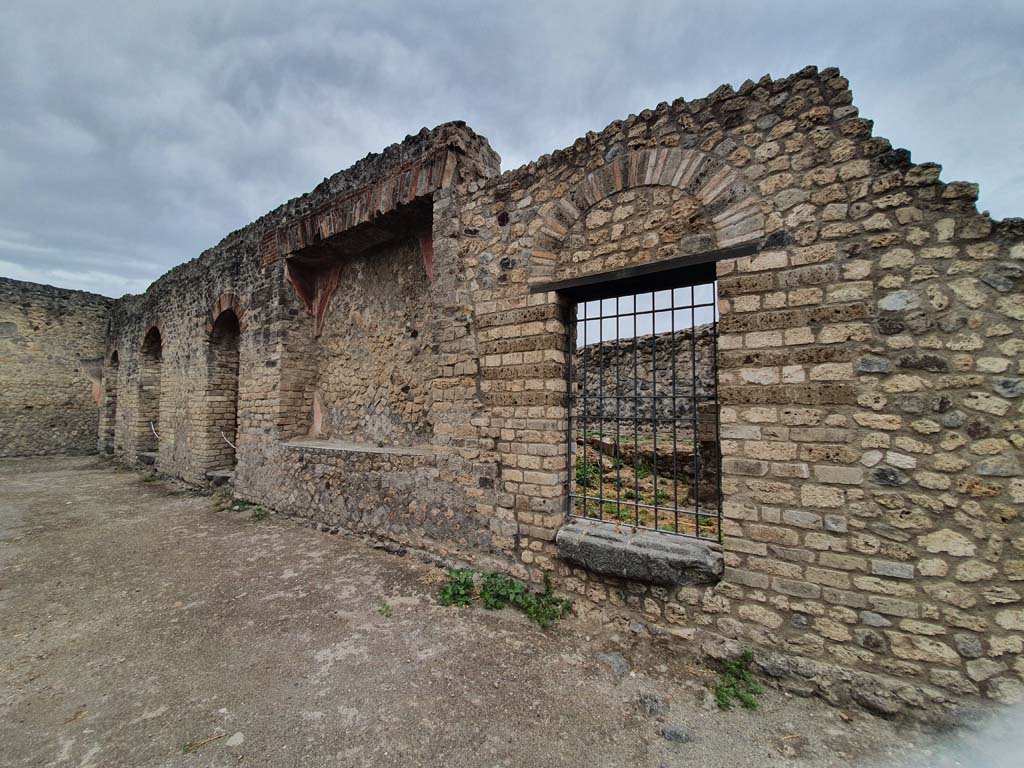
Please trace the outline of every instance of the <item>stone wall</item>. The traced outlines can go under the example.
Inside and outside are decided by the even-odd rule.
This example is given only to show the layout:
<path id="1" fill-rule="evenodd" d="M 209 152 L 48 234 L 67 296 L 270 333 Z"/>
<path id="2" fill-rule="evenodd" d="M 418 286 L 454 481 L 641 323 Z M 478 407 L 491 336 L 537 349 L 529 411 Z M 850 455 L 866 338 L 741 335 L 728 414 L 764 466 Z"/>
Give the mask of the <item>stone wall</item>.
<path id="1" fill-rule="evenodd" d="M 312 194 L 293 200 L 159 279 L 143 296 L 127 297 L 116 304 L 106 352 L 108 383 L 116 383 L 116 413 L 113 430 L 101 430 L 100 438 L 122 461 L 133 462 L 155 449 L 158 470 L 194 482 L 204 482 L 208 471 L 233 468 L 237 495 L 324 524 L 469 556 L 505 549 L 511 555 L 511 533 L 496 541 L 490 524 L 475 514 L 474 505 L 486 492 L 472 473 L 471 462 L 445 452 L 445 393 L 436 389 L 444 342 L 459 331 L 446 292 L 451 281 L 430 258 L 431 193 L 437 188 L 493 171 L 497 160 L 479 137 L 458 123 L 415 135 L 329 179 Z M 160 438 L 154 446 L 146 411 L 150 378 L 144 339 L 155 331 L 161 340 L 157 419 Z M 228 310 L 241 321 L 236 356 L 227 367 L 215 339 L 219 320 Z M 233 409 L 237 416 L 233 457 L 220 433 Z M 336 234 L 323 236 L 341 221 L 352 225 L 341 242 Z M 301 259 L 285 261 L 277 255 L 300 246 Z M 237 367 L 237 395 L 224 371 Z"/>
<path id="2" fill-rule="evenodd" d="M 695 411 L 708 413 L 717 395 L 716 341 L 713 326 L 698 326 L 694 335 L 689 328 L 677 332 L 619 339 L 581 346 L 578 337 L 573 363 L 575 397 L 577 401 L 576 416 L 580 429 L 585 423 L 597 430 L 618 422 L 632 431 L 634 418 L 638 427 L 648 433 L 656 419 L 660 427 L 671 428 L 674 421 L 680 428 L 688 428 Z"/>
<path id="3" fill-rule="evenodd" d="M 164 472 L 198 482 L 224 455 L 210 445 L 226 389 L 210 377 L 210 333 L 227 307 L 239 317 L 235 487 L 238 496 L 345 531 L 364 533 L 540 581 L 546 575 L 588 604 L 641 617 L 657 634 L 718 652 L 752 646 L 762 670 L 793 690 L 890 714 L 947 704 L 975 694 L 1006 701 L 1024 696 L 1024 557 L 1022 453 L 1024 225 L 977 213 L 975 185 L 940 182 L 938 165 L 918 163 L 871 132 L 839 71 L 809 68 L 787 78 L 724 86 L 705 99 L 660 104 L 504 175 L 486 142 L 458 123 L 423 132 L 331 178 L 157 281 L 145 294 L 116 302 L 106 348 L 108 406 L 99 439 L 127 462 L 147 452 L 146 422 L 159 423 L 156 465 Z M 566 386 L 570 300 L 545 284 L 712 252 L 717 254 L 724 578 L 713 584 L 655 585 L 600 575 L 562 559 L 555 537 L 566 522 L 570 481 Z M 152 332 L 160 339 L 157 419 L 148 419 L 147 366 L 143 340 Z"/>
<path id="4" fill-rule="evenodd" d="M 458 242 L 481 345 L 480 440 L 501 435 L 487 455 L 500 466 L 501 511 L 518 521 L 520 574 L 556 573 L 562 586 L 599 603 L 632 608 L 676 637 L 745 644 L 759 649 L 764 668 L 793 688 L 891 713 L 976 693 L 1007 701 L 1022 696 L 1022 652 L 1020 422 L 1022 229 L 1018 221 L 994 222 L 974 208 L 975 185 L 939 182 L 939 166 L 913 164 L 908 153 L 871 134 L 871 122 L 858 116 L 847 82 L 837 71 L 808 69 L 789 78 L 725 87 L 703 100 L 659 105 L 488 183 L 483 190 L 454 189 L 456 222 L 436 222 Z M 564 519 L 563 376 L 567 308 L 557 293 L 528 293 L 528 286 L 750 241 L 758 242 L 757 254 L 719 262 L 725 578 L 712 587 L 648 588 L 595 575 L 562 562 L 553 540 Z"/>
<path id="5" fill-rule="evenodd" d="M 396 245 L 363 255 L 344 258 L 338 282 L 341 288 L 333 297 L 322 336 L 311 352 L 317 366 L 315 394 L 324 410 L 319 435 L 361 443 L 402 446 L 429 443 L 432 430 L 430 419 L 430 383 L 436 375 L 437 365 L 433 335 L 429 283 L 417 243 L 410 239 Z"/>
<path id="6" fill-rule="evenodd" d="M 99 417 L 99 367 L 96 363 L 102 355 L 111 299 L 96 295 L 0 278 L 0 457 L 92 452 L 95 448 Z"/>

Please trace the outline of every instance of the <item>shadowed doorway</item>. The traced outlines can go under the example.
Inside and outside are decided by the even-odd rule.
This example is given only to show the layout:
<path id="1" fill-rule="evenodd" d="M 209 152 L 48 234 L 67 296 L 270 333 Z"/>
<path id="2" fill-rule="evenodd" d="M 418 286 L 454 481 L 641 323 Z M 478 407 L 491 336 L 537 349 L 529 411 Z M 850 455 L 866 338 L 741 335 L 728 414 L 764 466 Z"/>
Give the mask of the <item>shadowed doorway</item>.
<path id="1" fill-rule="evenodd" d="M 158 452 L 160 428 L 160 411 L 163 340 L 159 328 L 153 327 L 147 333 L 143 341 L 139 379 L 138 406 L 138 416 L 136 422 L 136 450 L 140 453 L 153 453 Z"/>
<path id="2" fill-rule="evenodd" d="M 217 318 L 209 335 L 208 378 L 206 399 L 207 413 L 205 436 L 207 454 L 203 462 L 208 470 L 232 471 L 236 462 L 236 444 L 238 412 L 240 322 L 236 313 L 231 309 L 225 309 Z"/>

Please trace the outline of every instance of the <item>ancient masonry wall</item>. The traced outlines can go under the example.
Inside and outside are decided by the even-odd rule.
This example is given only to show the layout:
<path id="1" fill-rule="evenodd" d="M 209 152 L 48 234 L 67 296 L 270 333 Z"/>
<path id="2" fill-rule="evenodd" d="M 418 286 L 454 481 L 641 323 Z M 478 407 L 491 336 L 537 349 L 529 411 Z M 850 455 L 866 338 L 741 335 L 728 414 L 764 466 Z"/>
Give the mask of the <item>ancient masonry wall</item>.
<path id="1" fill-rule="evenodd" d="M 97 403 L 101 392 L 99 362 L 103 348 L 111 299 L 92 294 L 0 278 L 0 457 L 93 452 L 95 448 L 98 419 Z"/>
<path id="2" fill-rule="evenodd" d="M 695 335 L 687 328 L 681 331 L 591 343 L 581 347 L 577 339 L 573 362 L 573 379 L 578 427 L 583 428 L 583 419 L 595 429 L 614 428 L 616 421 L 631 428 L 634 418 L 638 418 L 638 427 L 648 432 L 653 419 L 669 426 L 675 418 L 680 428 L 686 427 L 693 412 L 709 413 L 716 394 L 716 344 L 713 326 L 697 326 Z"/>
<path id="3" fill-rule="evenodd" d="M 1024 480 L 1021 469 L 1024 427 L 1024 224 L 978 214 L 975 184 L 940 182 L 938 165 L 920 164 L 873 133 L 839 71 L 809 68 L 787 78 L 724 86 L 705 99 L 663 103 L 503 175 L 487 142 L 459 123 L 423 132 L 332 177 L 157 281 L 145 294 L 115 303 L 104 355 L 105 406 L 99 445 L 130 463 L 152 450 L 146 428 L 157 426 L 157 469 L 195 482 L 233 457 L 236 494 L 334 529 L 366 534 L 540 582 L 546 573 L 584 609 L 596 605 L 643 619 L 653 633 L 714 652 L 752 646 L 762 670 L 790 689 L 891 714 L 953 703 L 976 694 L 1007 702 L 1024 697 Z M 668 588 L 598 576 L 560 560 L 554 537 L 566 521 L 569 481 L 566 390 L 569 302 L 543 284 L 752 243 L 755 253 L 718 262 L 718 344 L 725 574 L 719 584 Z M 236 453 L 225 452 L 212 425 L 225 416 L 223 393 L 212 376 L 210 333 L 224 312 L 235 313 L 240 326 Z M 146 335 L 160 340 L 160 355 L 142 355 Z"/>
<path id="4" fill-rule="evenodd" d="M 1008 701 L 1024 695 L 1024 634 L 1021 439 L 1024 230 L 1019 220 L 995 222 L 975 210 L 976 185 L 939 182 L 939 166 L 913 164 L 908 153 L 871 134 L 871 122 L 859 117 L 846 80 L 835 70 L 806 70 L 789 78 L 721 88 L 705 100 L 660 105 L 484 185 L 453 190 L 452 216 L 439 217 L 465 268 L 481 357 L 479 433 L 483 456 L 500 466 L 494 513 L 516 519 L 521 576 L 556 573 L 561 586 L 598 603 L 627 606 L 677 638 L 756 646 L 764 669 L 792 688 L 890 713 L 977 693 Z M 564 521 L 567 468 L 563 451 L 566 306 L 557 294 L 529 294 L 529 286 L 752 240 L 762 243 L 758 254 L 719 263 L 725 578 L 714 587 L 650 588 L 603 578 L 561 563 L 552 539 Z"/>
<path id="5" fill-rule="evenodd" d="M 429 385 L 436 375 L 437 364 L 429 318 L 432 312 L 426 271 L 416 241 L 409 239 L 387 249 L 344 259 L 339 275 L 340 291 L 334 296 L 323 334 L 312 351 L 317 362 L 316 394 L 325 410 L 320 435 L 370 444 L 405 445 L 429 444 L 431 433 Z"/>
<path id="6" fill-rule="evenodd" d="M 293 200 L 161 278 L 142 296 L 127 297 L 116 304 L 105 355 L 107 391 L 117 393 L 111 428 L 101 427 L 100 446 L 130 464 L 152 450 L 152 426 L 157 430 L 156 464 L 159 471 L 201 484 L 210 470 L 234 470 L 234 488 L 241 497 L 336 528 L 371 534 L 469 557 L 504 549 L 510 558 L 513 530 L 504 530 L 506 544 L 495 541 L 490 523 L 474 514 L 475 498 L 485 495 L 468 460 L 448 451 L 437 424 L 449 415 L 436 388 L 444 341 L 458 332 L 458 318 L 449 298 L 451 280 L 444 265 L 431 264 L 420 240 L 420 213 L 410 221 L 388 219 L 398 197 L 421 198 L 435 187 L 494 171 L 498 161 L 486 144 L 459 123 L 419 133 L 327 180 L 311 194 Z M 218 429 L 226 408 L 221 367 L 209 340 L 219 317 L 228 310 L 239 318 L 236 448 L 233 458 Z M 316 246 L 335 227 L 357 226 L 358 244 L 296 265 L 277 255 Z M 143 340 L 155 330 L 161 341 L 157 417 L 146 416 Z M 428 204 L 424 221 L 428 243 L 431 222 Z"/>

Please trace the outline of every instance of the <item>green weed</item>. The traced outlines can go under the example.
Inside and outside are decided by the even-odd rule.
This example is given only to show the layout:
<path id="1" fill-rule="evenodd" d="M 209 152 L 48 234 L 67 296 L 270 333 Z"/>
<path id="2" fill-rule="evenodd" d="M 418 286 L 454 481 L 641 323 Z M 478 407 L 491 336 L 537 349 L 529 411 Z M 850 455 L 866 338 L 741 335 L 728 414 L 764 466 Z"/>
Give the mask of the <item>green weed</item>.
<path id="1" fill-rule="evenodd" d="M 543 593 L 535 593 L 523 582 L 501 573 L 491 572 L 481 575 L 479 597 L 487 609 L 496 610 L 512 605 L 545 630 L 556 621 L 568 615 L 571 610 L 571 600 L 555 596 L 549 576 L 545 575 Z M 453 569 L 448 571 L 448 582 L 442 586 L 439 597 L 441 605 L 470 605 L 474 594 L 474 571 Z"/>
<path id="2" fill-rule="evenodd" d="M 753 653 L 749 650 L 745 650 L 737 660 L 726 662 L 718 680 L 713 690 L 718 707 L 723 710 L 730 710 L 734 705 L 734 700 L 739 702 L 743 707 L 752 710 L 758 708 L 758 703 L 755 697 L 763 692 L 763 689 L 750 672 L 750 667 L 753 661 Z"/>
<path id="3" fill-rule="evenodd" d="M 588 462 L 578 462 L 575 471 L 576 483 L 578 487 L 592 487 L 600 483 L 601 473 L 601 469 L 596 463 Z"/>
<path id="4" fill-rule="evenodd" d="M 516 604 L 527 590 L 524 583 L 503 574 L 492 572 L 484 575 L 481 582 L 480 597 L 486 608 L 493 610 L 501 609 L 510 603 Z"/>
<path id="5" fill-rule="evenodd" d="M 656 505 L 663 505 L 672 500 L 672 496 L 667 492 L 661 489 L 657 489 L 653 495 L 653 503 Z"/>
<path id="6" fill-rule="evenodd" d="M 549 576 L 545 573 L 544 580 L 544 593 L 538 594 L 526 591 L 515 605 L 529 618 L 537 623 L 542 629 L 546 629 L 557 620 L 570 614 L 572 605 L 569 599 L 555 597 Z"/>
<path id="7" fill-rule="evenodd" d="M 254 503 L 243 501 L 238 501 L 230 508 L 235 511 L 249 511 L 251 520 L 262 520 L 268 518 L 271 514 L 270 510 Z"/>
<path id="8" fill-rule="evenodd" d="M 525 583 L 503 574 L 493 572 L 485 574 L 481 582 L 480 597 L 487 609 L 499 609 L 510 604 L 520 610 L 529 618 L 545 629 L 558 619 L 567 616 L 571 609 L 571 600 L 555 597 L 549 576 L 545 575 L 544 583 L 545 591 L 539 594 L 531 592 Z"/>
<path id="9" fill-rule="evenodd" d="M 439 594 L 440 603 L 445 606 L 467 606 L 471 603 L 475 589 L 474 580 L 474 571 L 465 569 L 448 569 L 448 580 L 442 587 Z"/>
<path id="10" fill-rule="evenodd" d="M 612 519 L 616 519 L 622 522 L 633 522 L 635 510 L 628 507 L 623 507 L 619 506 L 614 511 L 612 515 Z"/>

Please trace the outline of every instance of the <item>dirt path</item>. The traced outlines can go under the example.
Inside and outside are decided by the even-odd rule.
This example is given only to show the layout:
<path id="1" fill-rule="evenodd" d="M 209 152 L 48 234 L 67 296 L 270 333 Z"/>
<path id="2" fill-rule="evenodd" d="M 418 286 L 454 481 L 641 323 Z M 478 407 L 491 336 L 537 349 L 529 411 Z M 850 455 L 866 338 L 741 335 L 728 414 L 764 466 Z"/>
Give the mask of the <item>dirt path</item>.
<path id="1" fill-rule="evenodd" d="M 218 502 L 87 457 L 0 461 L 0 765 L 5 766 L 508 766 L 820 766 L 887 765 L 932 737 L 855 712 L 847 718 L 820 702 L 767 693 L 759 711 L 718 712 L 706 693 L 711 673 L 656 652 L 630 630 L 573 617 L 544 633 L 515 612 L 444 608 L 435 603 L 439 570 L 409 557 L 393 556 L 341 536 L 328 536 L 274 517 L 255 521 L 247 511 L 219 511 Z M 678 745 L 660 734 L 670 725 L 686 726 L 692 740 Z M 617 673 L 599 654 L 622 654 L 631 670 Z"/>

